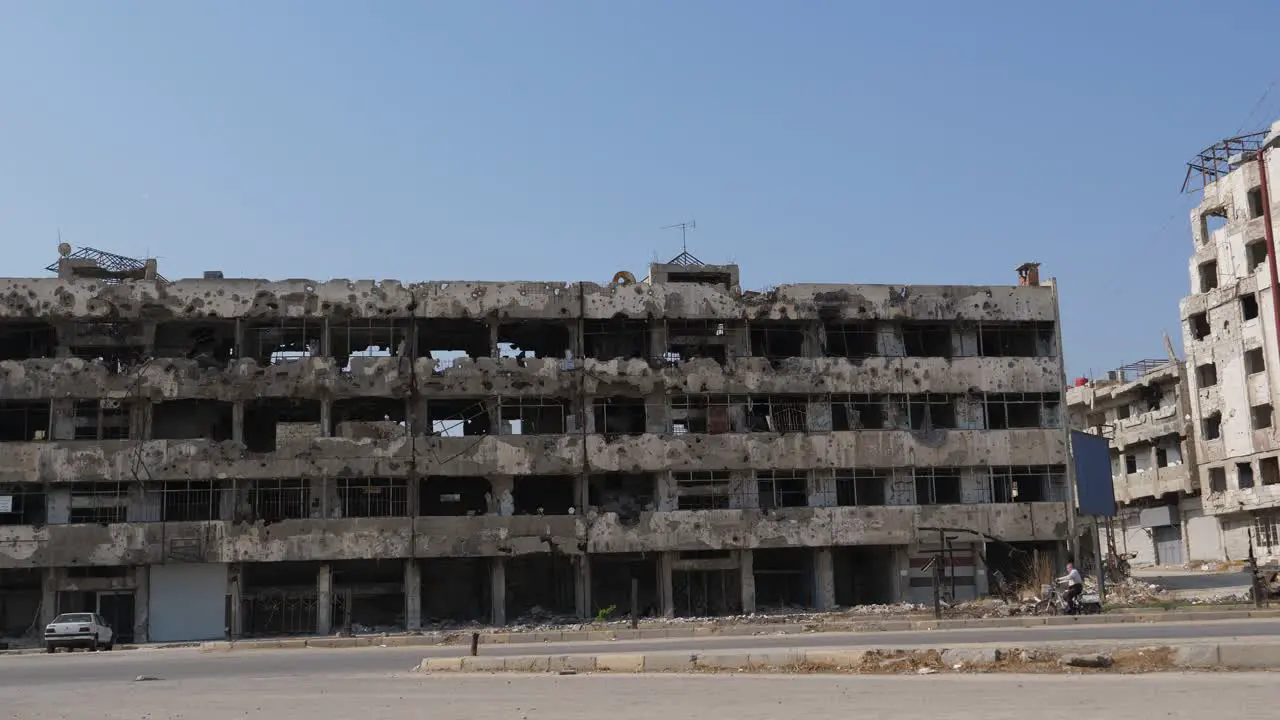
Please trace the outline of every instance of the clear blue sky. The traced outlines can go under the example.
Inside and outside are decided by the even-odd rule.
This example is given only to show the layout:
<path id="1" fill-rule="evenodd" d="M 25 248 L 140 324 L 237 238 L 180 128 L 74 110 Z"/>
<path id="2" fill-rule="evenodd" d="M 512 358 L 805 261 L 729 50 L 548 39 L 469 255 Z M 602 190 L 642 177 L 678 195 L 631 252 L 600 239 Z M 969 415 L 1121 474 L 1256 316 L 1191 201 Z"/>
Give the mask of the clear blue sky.
<path id="1" fill-rule="evenodd" d="M 379 2 L 32 2 L 0 3 L 0 276 L 40 275 L 55 258 L 57 229 L 72 244 L 160 258 L 161 272 L 174 279 L 220 268 L 230 276 L 331 278 L 608 280 L 619 268 L 642 273 L 650 259 L 679 252 L 679 237 L 658 227 L 696 217 L 690 249 L 706 262 L 740 262 L 744 286 L 791 282 L 1012 283 L 1018 263 L 1036 260 L 1061 283 L 1069 371 L 1076 375 L 1162 354 L 1162 330 L 1178 338 L 1177 301 L 1188 289 L 1188 199 L 1178 194 L 1185 163 L 1196 151 L 1246 126 L 1261 128 L 1280 115 L 1280 87 L 1262 96 L 1280 74 L 1264 28 L 1276 9 L 1267 2 L 935 2 L 897 3 L 670 0 Z"/>

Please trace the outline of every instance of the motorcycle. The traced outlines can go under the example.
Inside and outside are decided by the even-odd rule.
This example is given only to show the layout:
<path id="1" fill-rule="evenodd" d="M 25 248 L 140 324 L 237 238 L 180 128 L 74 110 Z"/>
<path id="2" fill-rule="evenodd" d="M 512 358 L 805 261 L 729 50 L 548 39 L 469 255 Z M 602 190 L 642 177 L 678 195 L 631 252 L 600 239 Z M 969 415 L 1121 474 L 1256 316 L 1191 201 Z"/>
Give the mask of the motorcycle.
<path id="1" fill-rule="evenodd" d="M 1041 588 L 1041 597 L 1037 602 L 1035 609 L 1037 615 L 1085 615 L 1100 614 L 1104 611 L 1099 593 L 1094 592 L 1083 592 L 1076 599 L 1074 607 L 1070 607 L 1057 584 L 1043 584 Z"/>

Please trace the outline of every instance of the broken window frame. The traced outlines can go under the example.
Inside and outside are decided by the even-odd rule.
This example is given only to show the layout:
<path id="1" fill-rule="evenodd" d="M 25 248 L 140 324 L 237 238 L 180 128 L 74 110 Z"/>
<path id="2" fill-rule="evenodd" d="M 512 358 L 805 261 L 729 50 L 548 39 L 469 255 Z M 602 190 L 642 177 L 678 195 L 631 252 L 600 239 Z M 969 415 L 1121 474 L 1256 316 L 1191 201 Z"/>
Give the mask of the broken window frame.
<path id="1" fill-rule="evenodd" d="M 759 321 L 748 324 L 748 338 L 751 356 L 766 358 L 772 361 L 779 361 L 794 358 L 806 357 L 807 335 L 816 331 L 815 323 L 804 321 Z"/>
<path id="2" fill-rule="evenodd" d="M 1223 493 L 1227 488 L 1226 471 L 1224 467 L 1214 467 L 1208 469 L 1207 473 L 1208 487 L 1210 494 Z"/>
<path id="3" fill-rule="evenodd" d="M 0 399 L 0 416 L 5 418 L 0 424 L 6 429 L 5 434 L 0 437 L 0 442 L 38 442 L 47 441 L 51 438 L 53 413 L 51 400 L 6 400 Z M 16 434 L 10 430 L 16 430 L 18 423 L 22 428 L 21 434 Z M 20 421 L 11 420 L 16 416 L 20 416 Z"/>
<path id="4" fill-rule="evenodd" d="M 909 430 L 919 431 L 957 429 L 959 422 L 958 405 L 962 395 L 926 392 L 905 395 L 905 407 Z"/>
<path id="5" fill-rule="evenodd" d="M 57 330 L 53 324 L 45 321 L 33 321 L 5 320 L 0 322 L 0 361 L 19 361 L 55 357 L 59 343 Z"/>
<path id="6" fill-rule="evenodd" d="M 626 318 L 607 319 L 588 319 L 583 321 L 583 353 L 585 357 L 604 362 L 614 360 L 648 359 L 651 355 L 652 331 L 647 320 L 634 320 Z M 624 348 L 630 348 L 627 352 L 616 352 Z M 608 327 L 615 324 L 619 327 Z"/>
<path id="7" fill-rule="evenodd" d="M 987 429 L 1011 430 L 1016 429 L 1061 429 L 1062 419 L 1062 393 L 986 393 L 983 399 L 984 425 Z M 1033 424 L 1013 424 L 1010 420 L 1009 410 L 1014 407 L 1025 409 L 1031 407 L 1036 408 L 1037 421 Z M 993 422 L 993 409 L 997 409 L 1003 417 L 1003 422 Z"/>
<path id="8" fill-rule="evenodd" d="M 575 414 L 568 399 L 549 396 L 516 396 L 509 395 L 497 397 L 497 411 L 499 419 L 499 434 L 503 436 L 530 435 L 560 435 L 577 431 L 580 426 L 575 423 L 571 428 L 570 419 Z M 519 432 L 515 432 L 514 422 L 520 422 Z"/>
<path id="9" fill-rule="evenodd" d="M 246 501 L 250 512 L 251 521 L 269 524 L 291 520 L 306 519 L 311 517 L 311 484 L 306 478 L 269 478 L 248 481 Z"/>
<path id="10" fill-rule="evenodd" d="M 749 395 L 744 409 L 748 432 L 788 434 L 789 433 L 811 433 L 809 413 L 811 398 L 806 395 L 780 395 Z"/>
<path id="11" fill-rule="evenodd" d="M 879 345 L 879 329 L 875 321 L 850 321 L 846 322 L 829 322 L 824 325 L 825 340 L 823 354 L 827 357 L 837 358 L 860 359 L 882 355 Z"/>
<path id="12" fill-rule="evenodd" d="M 904 321 L 898 325 L 902 340 L 903 356 L 908 357 L 933 357 L 952 358 L 956 356 L 955 337 L 955 323 L 931 321 Z M 942 347 L 942 335 L 946 337 L 946 347 Z"/>
<path id="13" fill-rule="evenodd" d="M 128 522 L 129 496 L 129 488 L 127 483 L 110 481 L 82 481 L 72 483 L 70 489 L 70 499 L 67 520 L 67 524 L 115 524 Z"/>
<path id="14" fill-rule="evenodd" d="M 741 333 L 745 324 L 741 321 L 721 320 L 669 319 L 664 321 L 665 336 L 666 340 L 660 359 L 667 367 L 679 367 L 684 361 L 711 359 L 724 366 L 731 358 L 729 351 L 730 336 L 734 333 Z M 706 342 L 713 338 L 717 342 Z"/>
<path id="15" fill-rule="evenodd" d="M 489 402 L 487 398 L 444 398 L 436 400 L 428 399 L 426 420 L 430 428 L 429 435 L 436 437 L 477 437 L 494 434 Z M 449 410 L 442 415 L 437 412 L 441 406 L 446 406 Z M 467 433 L 468 428 L 478 432 Z"/>
<path id="16" fill-rule="evenodd" d="M 732 505 L 732 474 L 728 471 L 678 471 L 672 473 L 673 487 L 676 503 L 676 509 L 692 511 L 729 509 Z"/>
<path id="17" fill-rule="evenodd" d="M 1070 500 L 1065 465 L 1015 465 L 1013 466 L 990 466 L 987 475 L 989 482 L 988 503 L 1064 502 Z M 1019 499 L 1030 495 L 1040 499 Z M 1039 493 L 1032 492 L 1039 487 Z"/>
<path id="18" fill-rule="evenodd" d="M 928 467 L 915 467 L 912 474 L 915 486 L 915 504 L 920 506 L 929 505 L 950 505 L 963 504 L 963 469 L 955 466 L 930 466 Z M 939 488 L 954 481 L 954 502 L 939 502 Z M 925 489 L 924 498 L 921 497 L 921 489 Z"/>
<path id="19" fill-rule="evenodd" d="M 641 435 L 646 433 L 649 414 L 649 408 L 644 399 L 624 396 L 594 397 L 591 407 L 594 433 L 609 436 Z M 626 413 L 633 414 L 639 409 L 639 423 L 637 428 L 634 423 L 618 417 L 616 413 Z M 614 414 L 614 424 L 610 426 L 610 415 Z M 610 408 L 614 408 L 614 413 L 610 413 Z"/>
<path id="20" fill-rule="evenodd" d="M 978 321 L 977 326 L 977 355 L 983 357 L 1031 357 L 1048 358 L 1057 356 L 1056 327 L 1053 321 L 1010 321 L 1006 322 Z M 1031 352 L 1025 352 L 1023 346 L 1029 341 Z"/>
<path id="21" fill-rule="evenodd" d="M 1280 510 L 1270 509 L 1255 513 L 1253 520 L 1255 544 L 1260 548 L 1265 548 L 1269 552 L 1280 547 Z"/>
<path id="22" fill-rule="evenodd" d="M 417 319 L 416 328 L 415 359 L 432 359 L 432 375 L 441 376 L 454 367 L 456 361 L 462 359 L 493 358 L 499 350 L 491 341 L 492 336 L 489 324 L 484 321 L 466 318 L 431 317 Z"/>
<path id="23" fill-rule="evenodd" d="M 45 486 L 39 483 L 0 483 L 0 496 L 9 497 L 10 512 L 0 513 L 0 526 L 9 526 L 42 525 L 47 523 L 48 497 Z"/>
<path id="24" fill-rule="evenodd" d="M 832 473 L 832 486 L 836 494 L 836 498 L 829 498 L 824 504 L 830 506 L 878 507 L 888 505 L 889 487 L 894 475 L 893 469 L 869 468 L 836 468 Z M 870 488 L 879 486 L 878 492 Z"/>
<path id="25" fill-rule="evenodd" d="M 807 507 L 809 503 L 810 472 L 802 470 L 757 470 L 754 474 L 758 500 L 758 507 L 763 510 L 770 510 L 786 508 Z"/>
<path id="26" fill-rule="evenodd" d="M 404 478 L 370 477 L 338 477 L 333 479 L 335 490 L 342 518 L 368 518 L 409 517 L 409 494 L 408 480 Z"/>
<path id="27" fill-rule="evenodd" d="M 378 357 L 411 358 L 413 352 L 414 320 L 410 318 L 385 317 L 381 318 L 353 318 L 337 323 L 330 322 L 328 330 L 329 342 L 328 353 L 333 359 L 339 373 L 348 374 L 352 371 L 352 361 L 356 358 L 373 358 Z"/>
<path id="28" fill-rule="evenodd" d="M 910 426 L 905 394 L 872 393 L 856 393 L 852 394 L 831 394 L 832 431 L 884 430 L 907 430 Z"/>
<path id="29" fill-rule="evenodd" d="M 228 482 L 215 480 L 168 480 L 144 484 L 144 495 L 150 500 L 158 495 L 158 520 L 164 522 L 195 522 L 216 521 L 222 518 L 223 497 L 232 485 Z"/>
<path id="30" fill-rule="evenodd" d="M 73 406 L 73 440 L 103 441 L 108 440 L 129 440 L 132 435 L 132 427 L 131 404 L 124 399 L 75 399 Z"/>
<path id="31" fill-rule="evenodd" d="M 514 358 L 522 367 L 527 359 L 549 359 L 566 360 L 572 358 L 575 352 L 573 329 L 566 321 L 531 319 L 502 322 L 498 326 L 495 353 L 499 358 Z M 555 339 L 547 338 L 545 343 L 540 342 L 521 345 L 518 340 L 528 340 L 555 333 Z"/>
<path id="32" fill-rule="evenodd" d="M 280 365 L 320 356 L 324 353 L 325 320 L 314 318 L 299 318 L 244 322 L 242 345 L 237 352 L 238 357 L 252 358 L 261 366 Z"/>

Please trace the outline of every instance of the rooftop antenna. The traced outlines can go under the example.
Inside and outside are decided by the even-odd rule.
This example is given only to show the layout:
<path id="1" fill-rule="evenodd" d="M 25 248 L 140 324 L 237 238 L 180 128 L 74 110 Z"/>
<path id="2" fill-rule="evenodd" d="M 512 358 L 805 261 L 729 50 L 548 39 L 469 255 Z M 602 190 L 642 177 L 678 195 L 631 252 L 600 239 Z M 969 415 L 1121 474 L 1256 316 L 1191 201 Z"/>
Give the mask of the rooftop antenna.
<path id="1" fill-rule="evenodd" d="M 691 230 L 696 230 L 696 220 L 692 219 L 690 221 L 678 223 L 666 226 L 663 226 L 659 229 L 680 229 L 682 241 L 682 252 L 677 256 L 671 260 L 669 264 L 692 265 L 702 265 L 703 263 L 695 257 L 690 254 L 687 249 L 687 233 Z"/>

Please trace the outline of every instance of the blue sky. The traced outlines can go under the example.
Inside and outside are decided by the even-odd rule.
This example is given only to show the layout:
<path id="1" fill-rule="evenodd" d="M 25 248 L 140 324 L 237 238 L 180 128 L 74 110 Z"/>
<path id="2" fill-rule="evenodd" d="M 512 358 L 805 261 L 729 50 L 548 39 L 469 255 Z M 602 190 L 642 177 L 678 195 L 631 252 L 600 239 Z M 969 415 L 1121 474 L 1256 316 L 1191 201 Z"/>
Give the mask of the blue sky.
<path id="1" fill-rule="evenodd" d="M 1188 291 L 1188 198 L 1178 194 L 1185 163 L 1198 150 L 1242 128 L 1263 128 L 1280 114 L 1279 70 L 1259 28 L 1275 9 L 1265 2 L 949 2 L 559 1 L 100 3 L 41 1 L 0 6 L 0 276 L 38 275 L 55 256 L 58 229 L 71 244 L 157 257 L 170 279 L 217 268 L 237 277 L 608 280 L 619 268 L 642 273 L 650 260 L 679 253 L 679 236 L 658 227 L 696 217 L 690 249 L 705 262 L 738 262 L 749 288 L 790 282 L 1013 283 L 1015 265 L 1035 260 L 1061 284 L 1069 372 L 1079 375 L 1162 354 L 1162 330 L 1178 338 L 1177 300 Z"/>

